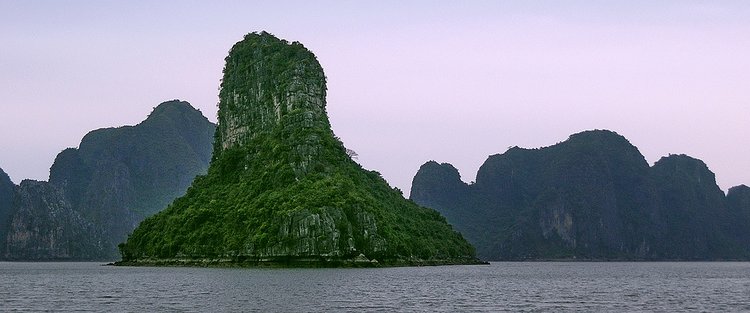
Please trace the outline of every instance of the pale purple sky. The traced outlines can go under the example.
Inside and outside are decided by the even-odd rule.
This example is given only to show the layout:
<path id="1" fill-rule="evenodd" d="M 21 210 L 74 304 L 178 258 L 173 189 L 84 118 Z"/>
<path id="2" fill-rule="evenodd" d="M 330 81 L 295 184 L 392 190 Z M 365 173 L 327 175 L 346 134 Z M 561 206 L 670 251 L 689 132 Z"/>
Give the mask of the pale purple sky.
<path id="1" fill-rule="evenodd" d="M 96 128 L 135 124 L 144 119 L 156 104 L 176 98 L 190 102 L 215 122 L 218 88 L 224 59 L 230 47 L 248 32 L 265 30 L 289 41 L 299 41 L 316 54 L 328 77 L 328 111 L 335 133 L 357 154 L 363 167 L 380 171 L 389 182 L 408 193 L 412 178 L 421 164 L 429 160 L 455 164 L 466 182 L 473 180 L 477 170 L 488 155 L 504 152 L 510 145 L 531 148 L 563 142 L 570 134 L 590 129 L 611 129 L 627 137 L 652 163 L 668 153 L 684 153 L 706 161 L 723 189 L 750 181 L 750 1 L 312 1 L 257 3 L 242 1 L 0 1 L 0 165 L 16 183 L 25 178 L 46 180 L 55 155 L 66 147 L 76 147 L 84 134 Z"/>

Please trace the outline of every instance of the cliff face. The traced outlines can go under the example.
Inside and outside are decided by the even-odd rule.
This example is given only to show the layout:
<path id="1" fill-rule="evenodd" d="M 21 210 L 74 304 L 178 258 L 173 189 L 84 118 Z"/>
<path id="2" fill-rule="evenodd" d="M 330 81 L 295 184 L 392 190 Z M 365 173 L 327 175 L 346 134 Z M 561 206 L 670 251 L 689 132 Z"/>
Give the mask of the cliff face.
<path id="1" fill-rule="evenodd" d="M 417 174 L 413 179 L 411 193 L 411 200 L 418 199 L 417 203 L 423 206 L 434 209 L 446 218 L 449 223 L 456 227 L 460 225 L 473 225 L 481 222 L 474 219 L 477 214 L 472 211 L 473 206 L 467 204 L 471 198 L 470 193 L 471 191 L 470 186 L 463 182 L 457 169 L 450 164 L 446 163 L 441 164 L 434 161 L 430 161 L 421 166 Z M 462 231 L 463 236 L 470 242 L 478 242 L 477 238 L 471 238 L 479 234 L 472 231 L 466 232 Z"/>
<path id="2" fill-rule="evenodd" d="M 220 94 L 219 119 L 214 145 L 215 152 L 207 175 L 196 180 L 185 196 L 176 200 L 167 209 L 143 222 L 120 248 L 124 264 L 139 264 L 179 262 L 200 263 L 213 258 L 232 263 L 336 266 L 356 263 L 373 265 L 376 258 L 378 264 L 455 263 L 475 262 L 473 248 L 435 212 L 415 205 L 390 188 L 378 173 L 365 171 L 349 158 L 343 145 L 332 133 L 325 109 L 325 75 L 315 56 L 298 42 L 290 43 L 265 33 L 251 33 L 232 47 L 226 61 Z"/>
<path id="3" fill-rule="evenodd" d="M 289 162 L 296 178 L 302 177 L 314 167 L 324 165 L 322 156 L 323 140 L 333 136 L 325 109 L 326 88 L 323 70 L 314 55 L 297 42 L 289 44 L 272 36 L 259 36 L 242 44 L 237 44 L 233 46 L 226 61 L 220 94 L 220 109 L 218 113 L 218 125 L 215 142 L 215 159 L 219 159 L 224 151 L 234 148 L 240 148 L 255 144 L 267 138 L 283 138 L 287 151 L 283 152 L 283 157 Z"/>
<path id="4" fill-rule="evenodd" d="M 61 190 L 46 182 L 26 180 L 20 184 L 14 200 L 14 212 L 8 224 L 8 229 L 6 237 L 6 245 L 2 257 L 8 260 L 32 260 L 43 256 L 47 260 L 67 260 L 96 259 L 105 257 L 103 247 L 104 243 L 91 222 L 82 217 L 78 212 L 73 209 Z"/>
<path id="5" fill-rule="evenodd" d="M 423 205 L 430 207 L 440 207 L 444 205 L 452 205 L 460 203 L 463 197 L 468 191 L 468 185 L 462 181 L 458 169 L 447 163 L 440 164 L 434 161 L 429 161 L 420 167 L 418 174 L 414 177 L 412 185 L 417 187 L 411 189 L 411 197 L 423 200 Z M 442 214 L 449 213 L 443 211 L 437 210 Z"/>
<path id="6" fill-rule="evenodd" d="M 672 155 L 663 158 L 654 164 L 651 171 L 651 175 L 660 204 L 656 209 L 655 218 L 658 230 L 657 234 L 660 239 L 655 249 L 657 253 L 667 252 L 675 257 L 685 259 L 700 259 L 709 256 L 721 258 L 732 258 L 735 243 L 728 238 L 726 232 L 727 212 L 725 204 L 725 195 L 716 184 L 714 175 L 702 161 L 683 155 Z"/>
<path id="7" fill-rule="evenodd" d="M 511 148 L 504 154 L 490 156 L 479 170 L 475 184 L 466 187 L 463 192 L 443 192 L 459 186 L 455 179 L 417 179 L 429 172 L 429 162 L 416 174 L 412 189 L 412 201 L 443 211 L 451 223 L 477 247 L 480 257 L 496 260 L 576 258 L 591 259 L 726 259 L 747 257 L 749 250 L 725 231 L 731 223 L 723 194 L 716 185 L 714 176 L 701 161 L 682 155 L 665 157 L 650 168 L 638 150 L 620 135 L 607 131 L 589 131 L 573 135 L 566 142 L 540 149 Z M 745 231 L 737 229 L 734 237 L 740 238 Z"/>
<path id="8" fill-rule="evenodd" d="M 46 260 L 77 259 L 112 259 L 117 257 L 117 244 L 125 240 L 128 234 L 146 217 L 159 211 L 175 198 L 183 194 L 196 175 L 205 173 L 211 157 L 212 142 L 215 126 L 187 103 L 175 100 L 163 103 L 156 107 L 146 120 L 137 125 L 95 130 L 85 135 L 78 148 L 69 148 L 59 153 L 51 168 L 49 183 L 28 182 L 19 186 L 12 209 L 13 226 L 3 237 L 8 246 L 0 255 L 7 259 Z"/>
<path id="9" fill-rule="evenodd" d="M 726 198 L 728 226 L 728 232 L 733 239 L 740 243 L 741 250 L 750 250 L 750 187 L 743 185 L 730 188 L 727 194 Z"/>
<path id="10" fill-rule="evenodd" d="M 11 216 L 13 213 L 13 200 L 15 193 L 15 186 L 8 175 L 0 168 L 0 252 L 4 251 L 5 243 L 5 237 L 9 228 L 9 223 Z"/>
<path id="11" fill-rule="evenodd" d="M 221 107 L 218 116 L 219 120 L 215 144 L 215 151 L 221 151 L 234 147 L 239 147 L 250 143 L 258 136 L 273 133 L 281 123 L 287 124 L 288 128 L 295 129 L 299 127 L 325 129 L 330 127 L 325 110 L 326 89 L 323 71 L 316 58 L 299 43 L 288 44 L 270 36 L 259 36 L 255 41 L 233 46 L 227 58 L 220 94 Z"/>
<path id="12" fill-rule="evenodd" d="M 95 223 L 102 233 L 114 243 L 107 246 L 109 256 L 116 257 L 116 244 L 125 240 L 128 234 L 146 217 L 159 211 L 175 198 L 183 194 L 196 175 L 205 173 L 211 154 L 211 141 L 215 126 L 186 102 L 170 101 L 158 105 L 147 119 L 138 125 L 95 130 L 86 135 L 77 149 L 67 149 L 58 156 L 50 171 L 50 183 L 61 186 L 81 214 Z"/>

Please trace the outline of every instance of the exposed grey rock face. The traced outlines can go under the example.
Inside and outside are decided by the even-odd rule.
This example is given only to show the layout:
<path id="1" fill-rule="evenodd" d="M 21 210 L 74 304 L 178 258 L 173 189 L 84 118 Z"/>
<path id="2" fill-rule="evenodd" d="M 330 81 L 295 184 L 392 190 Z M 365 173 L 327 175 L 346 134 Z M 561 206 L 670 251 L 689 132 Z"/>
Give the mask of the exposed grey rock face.
<path id="1" fill-rule="evenodd" d="M 342 238 L 351 238 L 351 226 L 345 228 L 347 232 L 342 234 L 336 223 L 345 218 L 344 212 L 337 208 L 326 208 L 319 213 L 313 213 L 307 210 L 290 212 L 281 223 L 278 234 L 278 243 L 268 248 L 266 252 L 261 255 L 275 257 L 293 255 L 317 255 L 329 257 L 341 257 L 344 251 L 351 251 L 355 250 L 352 239 L 342 241 Z"/>
<path id="2" fill-rule="evenodd" d="M 91 255 L 92 251 L 102 251 L 102 239 L 94 229 L 94 225 L 75 211 L 61 190 L 46 182 L 26 180 L 20 184 L 14 200 L 15 210 L 10 219 L 6 240 L 6 246 L 2 258 L 10 260 L 32 260 L 36 259 L 57 260 L 97 259 L 106 255 Z"/>
<path id="3" fill-rule="evenodd" d="M 356 213 L 355 222 L 349 221 L 342 208 L 326 207 L 319 213 L 314 213 L 307 210 L 296 211 L 288 214 L 285 219 L 281 221 L 276 244 L 266 249 L 260 256 L 265 257 L 279 257 L 292 255 L 303 256 L 343 257 L 357 251 L 355 244 L 355 237 L 364 239 L 363 245 L 369 247 L 374 252 L 384 251 L 386 244 L 385 239 L 378 235 L 376 219 L 370 213 L 362 211 Z M 361 232 L 355 236 L 354 231 Z M 345 227 L 339 227 L 342 223 Z"/>
<path id="4" fill-rule="evenodd" d="M 323 70 L 315 57 L 296 42 L 290 44 L 282 40 L 283 44 L 289 44 L 291 49 L 281 50 L 276 47 L 277 38 L 263 37 L 256 43 L 248 45 L 235 45 L 226 59 L 225 76 L 219 96 L 221 105 L 218 115 L 218 123 L 214 157 L 218 158 L 224 150 L 235 147 L 242 147 L 258 137 L 281 133 L 288 138 L 296 155 L 291 165 L 297 179 L 309 172 L 312 167 L 319 163 L 322 141 L 321 134 L 314 131 L 316 130 L 331 134 L 329 121 L 325 110 L 326 100 L 326 82 Z"/>
<path id="5" fill-rule="evenodd" d="M 292 56 L 285 51 L 281 51 L 264 41 L 252 46 L 236 45 L 226 59 L 225 76 L 232 80 L 224 83 L 220 95 L 222 107 L 219 113 L 217 151 L 245 144 L 258 135 L 271 133 L 275 127 L 282 122 L 282 116 L 295 115 L 288 121 L 291 128 L 301 127 L 327 126 L 328 122 L 325 110 L 326 86 L 322 68 L 315 58 L 300 57 L 291 62 Z M 274 40 L 264 38 L 260 41 Z M 246 60 L 255 60 L 247 64 Z"/>

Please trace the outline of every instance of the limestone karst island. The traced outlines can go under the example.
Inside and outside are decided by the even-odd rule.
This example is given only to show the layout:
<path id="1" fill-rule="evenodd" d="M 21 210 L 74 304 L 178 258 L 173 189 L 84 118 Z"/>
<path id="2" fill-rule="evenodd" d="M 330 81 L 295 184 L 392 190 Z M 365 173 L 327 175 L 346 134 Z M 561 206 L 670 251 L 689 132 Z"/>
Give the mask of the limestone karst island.
<path id="1" fill-rule="evenodd" d="M 300 43 L 280 40 L 267 32 L 249 34 L 231 48 L 223 73 L 213 157 L 206 175 L 197 177 L 184 196 L 177 199 L 163 211 L 143 221 L 120 247 L 123 265 L 185 265 L 374 266 L 464 264 L 477 263 L 474 248 L 435 211 L 421 207 L 403 198 L 400 191 L 392 189 L 377 172 L 365 170 L 350 158 L 344 146 L 332 132 L 326 112 L 326 77 L 316 57 Z"/>

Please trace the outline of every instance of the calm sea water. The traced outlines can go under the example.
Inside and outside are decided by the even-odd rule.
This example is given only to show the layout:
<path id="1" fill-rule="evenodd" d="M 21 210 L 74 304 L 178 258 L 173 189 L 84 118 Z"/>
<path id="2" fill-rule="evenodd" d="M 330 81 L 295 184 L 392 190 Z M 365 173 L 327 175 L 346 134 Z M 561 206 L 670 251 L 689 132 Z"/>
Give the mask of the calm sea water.
<path id="1" fill-rule="evenodd" d="M 600 311 L 750 311 L 750 262 L 729 263 L 495 263 L 491 265 L 366 269 L 228 269 L 206 268 L 155 268 L 102 266 L 98 263 L 0 263 L 0 311 L 37 312 L 41 311 L 180 312 L 407 312 Z"/>

